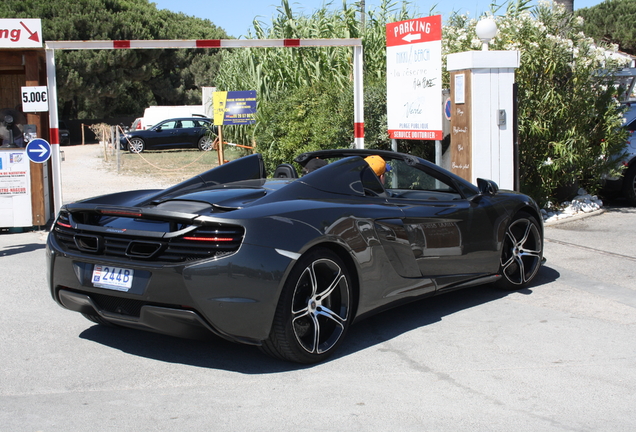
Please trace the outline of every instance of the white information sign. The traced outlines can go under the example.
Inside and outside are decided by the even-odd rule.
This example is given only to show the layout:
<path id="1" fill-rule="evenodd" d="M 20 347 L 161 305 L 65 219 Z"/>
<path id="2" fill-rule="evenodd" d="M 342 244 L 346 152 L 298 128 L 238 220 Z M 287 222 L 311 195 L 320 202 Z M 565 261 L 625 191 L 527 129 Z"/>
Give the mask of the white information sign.
<path id="1" fill-rule="evenodd" d="M 441 45 L 442 23 L 441 15 L 387 24 L 386 29 L 387 57 L 387 108 L 389 136 L 394 139 L 443 140 L 442 125 L 442 66 Z"/>
<path id="2" fill-rule="evenodd" d="M 32 207 L 30 191 L 30 163 L 25 153 L 25 149 L 17 148 L 0 148 L 0 228 L 33 226 L 32 211 Z"/>
<path id="3" fill-rule="evenodd" d="M 42 48 L 42 38 L 41 19 L 30 19 L 23 18 L 19 19 L 0 19 L 0 48 Z"/>
<path id="4" fill-rule="evenodd" d="M 29 172 L 28 167 L 28 160 L 23 149 L 16 149 L 15 151 L 7 150 L 0 151 L 0 196 L 28 195 L 29 191 L 29 180 L 27 176 Z"/>
<path id="5" fill-rule="evenodd" d="M 48 91 L 46 86 L 24 86 L 26 87 L 21 87 L 22 111 L 26 113 L 40 112 L 44 112 L 48 111 Z"/>

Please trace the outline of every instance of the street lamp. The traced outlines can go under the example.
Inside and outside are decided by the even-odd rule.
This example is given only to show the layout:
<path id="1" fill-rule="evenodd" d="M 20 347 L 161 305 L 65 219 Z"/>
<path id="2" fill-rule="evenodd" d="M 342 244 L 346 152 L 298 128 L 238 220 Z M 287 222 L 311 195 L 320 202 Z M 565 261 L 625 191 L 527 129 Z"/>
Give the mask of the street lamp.
<path id="1" fill-rule="evenodd" d="M 497 27 L 496 23 L 493 18 L 488 17 L 481 20 L 477 23 L 476 28 L 476 33 L 478 37 L 483 43 L 482 47 L 482 51 L 488 51 L 489 42 L 496 36 L 497 32 Z"/>

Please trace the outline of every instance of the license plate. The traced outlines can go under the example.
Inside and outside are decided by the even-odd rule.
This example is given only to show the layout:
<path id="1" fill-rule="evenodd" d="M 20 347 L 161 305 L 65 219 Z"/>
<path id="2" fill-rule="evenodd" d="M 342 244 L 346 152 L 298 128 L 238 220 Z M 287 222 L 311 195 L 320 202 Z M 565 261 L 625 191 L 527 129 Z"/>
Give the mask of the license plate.
<path id="1" fill-rule="evenodd" d="M 132 286 L 134 270 L 130 269 L 109 266 L 101 265 L 95 265 L 92 276 L 92 282 L 95 287 L 103 288 L 127 292 Z"/>

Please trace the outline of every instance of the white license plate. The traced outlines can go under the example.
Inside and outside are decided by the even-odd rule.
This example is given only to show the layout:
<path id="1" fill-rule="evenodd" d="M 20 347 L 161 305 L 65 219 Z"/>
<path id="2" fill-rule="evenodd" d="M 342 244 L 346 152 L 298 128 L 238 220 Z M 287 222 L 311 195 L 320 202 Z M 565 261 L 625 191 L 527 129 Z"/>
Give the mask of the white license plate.
<path id="1" fill-rule="evenodd" d="M 92 284 L 97 287 L 127 292 L 132 286 L 134 270 L 130 269 L 109 266 L 101 265 L 95 265 L 92 275 Z"/>

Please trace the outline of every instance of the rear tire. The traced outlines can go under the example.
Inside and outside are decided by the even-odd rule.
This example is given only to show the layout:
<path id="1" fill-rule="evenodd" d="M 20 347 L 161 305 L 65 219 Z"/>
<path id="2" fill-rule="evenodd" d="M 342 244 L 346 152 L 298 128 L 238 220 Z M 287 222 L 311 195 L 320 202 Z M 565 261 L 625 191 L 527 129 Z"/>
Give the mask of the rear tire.
<path id="1" fill-rule="evenodd" d="M 307 364 L 320 362 L 332 355 L 344 338 L 350 324 L 352 307 L 351 280 L 346 267 L 340 258 L 330 250 L 318 248 L 301 257 L 295 265 L 285 283 L 277 308 L 270 336 L 262 345 L 261 350 L 267 354 L 282 359 Z"/>
<path id="2" fill-rule="evenodd" d="M 543 241 L 539 224 L 533 216 L 524 212 L 519 212 L 506 229 L 503 243 L 499 274 L 502 278 L 495 283 L 500 289 L 513 290 L 524 288 L 535 277 L 542 264 L 543 254 Z"/>

